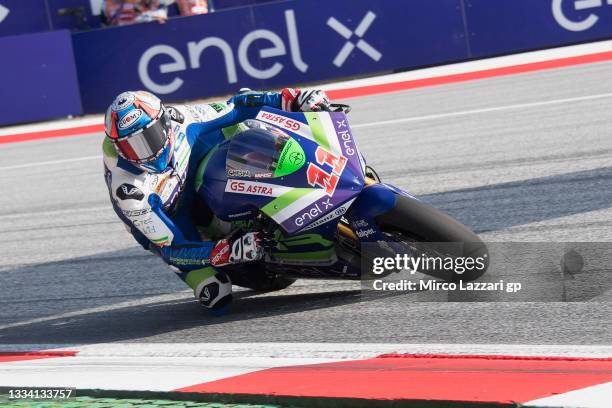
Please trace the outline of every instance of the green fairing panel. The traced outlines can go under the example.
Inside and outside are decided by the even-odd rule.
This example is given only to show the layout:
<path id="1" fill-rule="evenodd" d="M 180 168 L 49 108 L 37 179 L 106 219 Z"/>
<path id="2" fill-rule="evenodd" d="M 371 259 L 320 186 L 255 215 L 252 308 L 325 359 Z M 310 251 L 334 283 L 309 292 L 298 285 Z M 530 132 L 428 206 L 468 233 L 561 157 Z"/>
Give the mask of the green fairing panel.
<path id="1" fill-rule="evenodd" d="M 284 147 L 279 158 L 276 168 L 274 172 L 274 177 L 282 177 L 293 173 L 300 169 L 305 163 L 306 157 L 302 148 L 293 138 L 289 138 Z"/>

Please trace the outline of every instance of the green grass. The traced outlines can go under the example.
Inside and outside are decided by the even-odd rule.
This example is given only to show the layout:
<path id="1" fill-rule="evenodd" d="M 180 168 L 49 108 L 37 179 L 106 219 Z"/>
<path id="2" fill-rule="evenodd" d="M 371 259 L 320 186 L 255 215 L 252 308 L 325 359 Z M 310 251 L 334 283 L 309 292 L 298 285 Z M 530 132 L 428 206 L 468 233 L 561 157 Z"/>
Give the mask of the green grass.
<path id="1" fill-rule="evenodd" d="M 75 397 L 69 400 L 49 400 L 45 401 L 41 400 L 9 400 L 8 395 L 0 395 L 0 407 L 23 408 L 79 408 L 83 407 L 90 408 L 152 408 L 250 408 L 281 408 L 277 405 L 228 404 L 222 403 L 161 400 L 154 399 L 112 398 Z"/>

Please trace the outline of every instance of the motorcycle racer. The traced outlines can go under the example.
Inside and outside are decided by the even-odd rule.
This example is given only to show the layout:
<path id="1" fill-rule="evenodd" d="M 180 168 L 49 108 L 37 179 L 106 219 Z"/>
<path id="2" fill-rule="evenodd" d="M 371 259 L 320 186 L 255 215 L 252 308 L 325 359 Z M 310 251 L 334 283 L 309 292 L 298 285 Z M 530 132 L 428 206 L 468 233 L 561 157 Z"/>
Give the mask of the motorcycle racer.
<path id="1" fill-rule="evenodd" d="M 192 106 L 186 105 L 165 106 L 159 98 L 145 91 L 129 91 L 118 95 L 106 112 L 103 157 L 105 177 L 113 208 L 128 230 L 143 248 L 160 256 L 194 291 L 195 297 L 207 308 L 222 309 L 232 301 L 231 283 L 227 274 L 217 268 L 225 265 L 253 261 L 261 258 L 262 250 L 256 231 L 227 237 L 216 242 L 201 234 L 196 225 L 211 223 L 212 213 L 194 192 L 195 170 L 206 155 L 220 143 L 238 133 L 238 124 L 247 119 L 254 118 L 262 106 L 269 106 L 287 111 L 318 111 L 328 108 L 329 100 L 323 91 L 285 88 L 280 92 L 255 92 L 245 89 L 225 103 L 212 103 Z"/>

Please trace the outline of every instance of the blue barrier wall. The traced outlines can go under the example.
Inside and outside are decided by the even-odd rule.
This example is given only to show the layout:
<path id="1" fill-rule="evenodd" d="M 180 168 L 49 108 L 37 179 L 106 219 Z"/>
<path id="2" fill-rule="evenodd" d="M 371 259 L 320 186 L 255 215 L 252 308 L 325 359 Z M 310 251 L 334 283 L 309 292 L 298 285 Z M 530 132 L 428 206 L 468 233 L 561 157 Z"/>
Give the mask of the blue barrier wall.
<path id="1" fill-rule="evenodd" d="M 169 102 L 231 93 L 244 86 L 263 89 L 401 69 L 407 69 L 596 40 L 612 37 L 612 0 L 378 0 L 290 0 L 260 5 L 254 0 L 253 5 L 195 17 L 173 19 L 162 25 L 154 23 L 76 33 L 72 37 L 81 96 L 85 113 L 102 112 L 117 93 L 127 89 L 149 89 Z M 79 105 L 73 67 L 65 40 L 67 32 L 56 36 L 24 37 L 23 41 L 12 38 L 2 43 L 3 55 L 19 56 L 0 69 L 7 76 L 21 74 L 25 79 L 14 90 L 10 84 L 2 93 L 38 103 L 38 116 L 53 117 L 79 112 Z M 11 4 L 31 14 L 31 24 L 43 24 L 37 11 L 42 1 L 0 0 L 0 4 Z M 4 110 L 4 123 L 33 120 L 32 113 L 10 106 Z M 45 0 L 55 5 L 76 3 L 84 0 Z M 9 14 L 0 30 L 16 27 Z M 68 67 L 66 72 L 52 71 L 57 64 Z M 42 82 L 41 72 L 52 80 Z M 46 57 L 50 63 L 43 69 Z"/>
<path id="2" fill-rule="evenodd" d="M 0 0 L 0 36 L 15 35 L 42 31 L 46 31 L 50 29 L 45 0 Z"/>
<path id="3" fill-rule="evenodd" d="M 82 113 L 70 33 L 65 30 L 0 38 L 0 55 L 11 56 L 10 63 L 0 63 L 0 75 L 3 79 L 3 84 L 0 88 L 0 126 L 10 124 L 43 120 Z"/>
<path id="4" fill-rule="evenodd" d="M 328 79 L 419 65 L 432 65 L 466 58 L 467 49 L 460 0 L 411 0 L 406 8 L 406 2 L 396 1 L 347 0 L 330 2 L 326 0 L 300 0 L 229 10 L 201 16 L 174 19 L 163 25 L 149 24 L 74 34 L 73 38 L 84 106 L 87 112 L 102 111 L 120 89 L 146 88 L 170 100 L 181 100 L 233 92 L 241 87 L 266 88 L 288 84 Z"/>
<path id="5" fill-rule="evenodd" d="M 471 56 L 477 58 L 534 49 L 555 47 L 561 45 L 612 37 L 612 4 L 607 4 L 607 0 L 465 0 L 466 20 L 469 36 Z"/>
<path id="6" fill-rule="evenodd" d="M 385 0 L 297 0 L 224 11 L 208 15 L 170 20 L 166 25 L 149 24 L 74 34 L 73 39 L 84 107 L 87 112 L 101 112 L 118 92 L 125 89 L 145 88 L 168 100 L 183 100 L 230 93 L 244 86 L 261 89 L 401 69 L 407 69 L 612 37 L 612 6 L 605 0 L 413 0 L 407 1 Z"/>

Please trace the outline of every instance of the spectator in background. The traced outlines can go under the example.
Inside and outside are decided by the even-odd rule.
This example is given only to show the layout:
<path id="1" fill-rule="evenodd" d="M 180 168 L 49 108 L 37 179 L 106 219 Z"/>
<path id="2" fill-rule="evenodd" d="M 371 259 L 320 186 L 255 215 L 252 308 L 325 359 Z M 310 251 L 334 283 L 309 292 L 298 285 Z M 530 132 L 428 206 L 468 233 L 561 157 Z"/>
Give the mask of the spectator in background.
<path id="1" fill-rule="evenodd" d="M 176 0 L 177 5 L 179 9 L 180 14 L 183 16 L 190 16 L 200 14 L 204 14 L 209 13 L 208 0 Z"/>
<path id="2" fill-rule="evenodd" d="M 145 22 L 156 21 L 163 24 L 167 19 L 167 8 L 160 6 L 159 0 L 105 0 L 104 7 L 104 14 L 107 25 L 114 26 Z"/>

